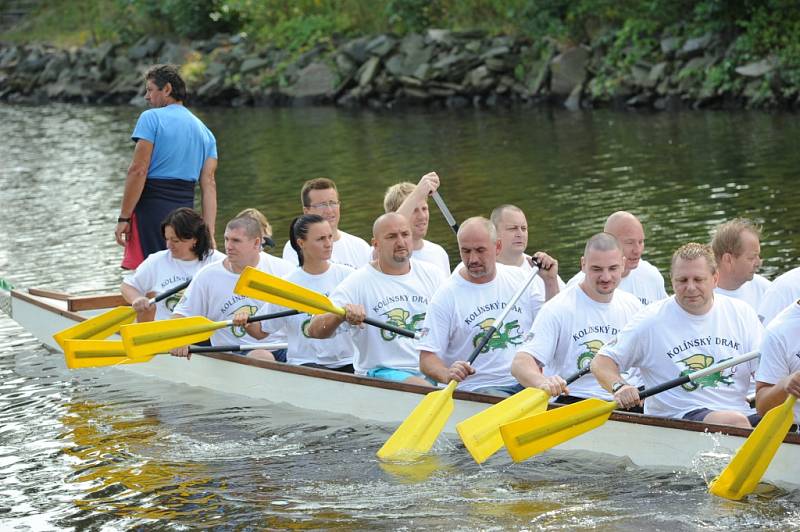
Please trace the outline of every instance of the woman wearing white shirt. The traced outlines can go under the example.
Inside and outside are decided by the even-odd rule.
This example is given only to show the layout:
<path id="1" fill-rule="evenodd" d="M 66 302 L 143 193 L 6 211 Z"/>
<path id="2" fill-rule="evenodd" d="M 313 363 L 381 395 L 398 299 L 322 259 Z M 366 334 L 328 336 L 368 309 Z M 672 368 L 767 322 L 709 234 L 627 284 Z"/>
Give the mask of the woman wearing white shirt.
<path id="1" fill-rule="evenodd" d="M 225 259 L 225 254 L 212 249 L 212 240 L 209 230 L 202 217 L 192 209 L 183 207 L 172 211 L 162 223 L 161 229 L 166 241 L 167 249 L 149 255 L 133 274 L 125 278 L 121 286 L 121 291 L 124 298 L 137 311 L 137 322 L 168 319 L 181 296 L 177 294 L 155 304 L 150 303 L 148 295 L 162 293 L 181 283 L 192 278 L 197 271 L 206 265 Z"/>
<path id="2" fill-rule="evenodd" d="M 347 266 L 330 262 L 333 246 L 333 233 L 328 222 L 319 215 L 307 214 L 294 219 L 290 226 L 290 245 L 298 255 L 299 267 L 285 277 L 286 280 L 327 295 L 354 270 Z M 322 340 L 309 338 L 305 331 L 313 316 L 303 313 L 295 315 L 246 325 L 247 333 L 258 340 L 282 330 L 287 334 L 288 340 L 287 363 L 329 369 L 342 372 L 354 373 L 352 363 L 356 348 L 352 340 L 352 336 L 345 331 L 338 331 L 330 338 Z M 267 303 L 259 310 L 258 314 L 271 314 L 285 309 L 277 305 Z M 234 322 L 241 321 L 243 325 L 248 316 L 244 315 L 234 317 Z"/>

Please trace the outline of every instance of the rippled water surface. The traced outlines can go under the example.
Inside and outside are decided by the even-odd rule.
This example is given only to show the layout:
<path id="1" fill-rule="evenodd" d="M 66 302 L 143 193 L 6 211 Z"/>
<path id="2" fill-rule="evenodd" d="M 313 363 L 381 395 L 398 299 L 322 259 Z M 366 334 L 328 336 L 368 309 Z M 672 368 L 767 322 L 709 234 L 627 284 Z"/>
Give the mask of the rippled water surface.
<path id="1" fill-rule="evenodd" d="M 706 481 L 724 466 L 724 457 L 687 457 L 685 471 L 642 469 L 620 459 L 556 453 L 515 465 L 502 453 L 478 467 L 455 440 L 439 440 L 433 459 L 409 468 L 378 464 L 373 454 L 394 427 L 368 424 L 353 418 L 315 413 L 148 379 L 116 369 L 65 370 L 63 356 L 49 352 L 0 313 L 0 529 L 254 528 L 435 529 L 653 530 L 800 529 L 800 491 L 769 487 L 742 503 L 724 502 L 706 494 Z M 442 194 L 457 218 L 487 213 L 499 203 L 512 202 L 526 210 L 531 228 L 531 249 L 545 249 L 560 259 L 563 278 L 575 273 L 582 244 L 611 211 L 622 208 L 637 212 L 646 224 L 648 259 L 664 270 L 674 247 L 688 240 L 707 240 L 710 227 L 737 214 L 754 217 L 764 223 L 764 272 L 769 278 L 798 264 L 799 242 L 796 176 L 800 155 L 795 146 L 800 130 L 796 116 L 740 113 L 622 114 L 603 111 L 587 114 L 537 111 L 379 114 L 321 109 L 242 110 L 208 109 L 197 111 L 217 135 L 221 157 L 218 178 L 221 228 L 225 219 L 247 206 L 261 207 L 273 223 L 279 247 L 285 240 L 286 225 L 299 208 L 299 186 L 307 178 L 325 175 L 336 179 L 344 203 L 342 228 L 366 238 L 387 186 L 399 180 L 412 180 L 434 168 L 443 177 Z M 38 286 L 83 293 L 111 290 L 119 284 L 120 249 L 113 241 L 113 228 L 132 145 L 128 138 L 139 109 L 129 108 L 0 106 L 0 126 L 6 145 L 0 161 L 0 277 L 20 286 Z M 432 210 L 431 238 L 445 245 L 455 263 L 456 243 L 439 214 Z"/>

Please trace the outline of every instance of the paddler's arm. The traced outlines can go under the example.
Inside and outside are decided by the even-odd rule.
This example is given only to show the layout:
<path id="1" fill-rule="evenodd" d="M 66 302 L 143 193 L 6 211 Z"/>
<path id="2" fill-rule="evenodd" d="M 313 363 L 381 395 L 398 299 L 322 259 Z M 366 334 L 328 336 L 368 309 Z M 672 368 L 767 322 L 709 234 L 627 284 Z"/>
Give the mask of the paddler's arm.
<path id="1" fill-rule="evenodd" d="M 346 321 L 352 325 L 361 325 L 366 315 L 363 305 L 353 304 L 344 304 L 345 313 L 345 317 L 332 313 L 327 313 L 315 316 L 312 320 L 308 329 L 308 333 L 310 337 L 320 339 L 330 338 L 341 324 Z"/>
<path id="2" fill-rule="evenodd" d="M 569 393 L 566 383 L 563 378 L 557 375 L 548 377 L 544 376 L 538 362 L 532 354 L 524 351 L 521 351 L 516 353 L 511 366 L 511 374 L 520 384 L 526 387 L 539 388 L 554 397 Z"/>
<path id="3" fill-rule="evenodd" d="M 243 309 L 235 313 L 232 319 L 233 325 L 243 327 L 250 336 L 259 340 L 266 338 L 269 334 L 262 330 L 260 322 L 256 322 L 248 323 L 247 320 L 251 316 L 249 310 Z"/>
<path id="4" fill-rule="evenodd" d="M 800 397 L 800 372 L 795 372 L 782 379 L 775 384 L 766 383 L 761 381 L 756 381 L 756 407 L 759 414 L 764 415 L 771 409 L 779 405 L 784 402 L 789 394 Z"/>
<path id="5" fill-rule="evenodd" d="M 545 301 L 549 301 L 553 297 L 559 293 L 560 289 L 558 282 L 558 261 L 544 252 L 538 251 L 532 255 L 532 259 L 539 265 L 539 275 L 543 280 L 545 287 Z"/>
<path id="6" fill-rule="evenodd" d="M 124 188 L 119 217 L 130 219 L 142 193 L 150 163 L 154 144 L 144 139 L 139 139 L 136 143 L 132 160 L 127 173 Z M 131 222 L 118 222 L 115 231 L 116 242 L 120 245 L 125 245 L 125 241 L 131 230 Z"/>
<path id="7" fill-rule="evenodd" d="M 591 371 L 600 385 L 605 389 L 614 395 L 614 400 L 623 408 L 630 408 L 642 405 L 639 396 L 638 389 L 630 384 L 626 384 L 613 393 L 614 384 L 620 382 L 625 382 L 620 373 L 619 367 L 615 361 L 607 356 L 599 353 L 592 359 L 591 366 Z"/>
<path id="8" fill-rule="evenodd" d="M 215 223 L 217 212 L 217 197 L 215 177 L 215 173 L 218 162 L 216 158 L 207 158 L 201 171 L 199 180 L 201 195 L 202 217 L 208 228 L 212 239 L 212 244 L 215 249 L 216 245 L 214 237 L 215 233 Z"/>
<path id="9" fill-rule="evenodd" d="M 423 176 L 415 187 L 414 191 L 410 194 L 405 199 L 398 208 L 396 212 L 406 218 L 410 223 L 415 209 L 420 203 L 426 201 L 429 196 L 438 189 L 440 183 L 439 176 L 434 172 L 430 172 Z"/>
<path id="10" fill-rule="evenodd" d="M 467 361 L 457 361 L 448 368 L 440 358 L 432 352 L 423 350 L 420 353 L 420 372 L 440 383 L 447 383 L 453 380 L 460 382 L 476 372 Z"/>

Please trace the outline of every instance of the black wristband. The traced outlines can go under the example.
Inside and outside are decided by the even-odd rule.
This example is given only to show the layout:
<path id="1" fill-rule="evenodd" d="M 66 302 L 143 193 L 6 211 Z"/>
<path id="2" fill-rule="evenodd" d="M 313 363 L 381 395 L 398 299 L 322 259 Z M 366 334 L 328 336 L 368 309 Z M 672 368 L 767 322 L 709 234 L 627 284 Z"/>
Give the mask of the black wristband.
<path id="1" fill-rule="evenodd" d="M 118 223 L 124 223 L 122 222 L 129 223 L 130 223 L 132 218 L 118 217 Z"/>

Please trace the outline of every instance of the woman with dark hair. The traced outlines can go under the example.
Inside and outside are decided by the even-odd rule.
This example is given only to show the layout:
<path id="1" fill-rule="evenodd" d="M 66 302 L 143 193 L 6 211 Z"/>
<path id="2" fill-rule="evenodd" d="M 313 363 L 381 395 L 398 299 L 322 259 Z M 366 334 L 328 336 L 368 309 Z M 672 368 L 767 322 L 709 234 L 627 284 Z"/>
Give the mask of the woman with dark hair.
<path id="1" fill-rule="evenodd" d="M 225 254 L 213 249 L 209 229 L 201 216 L 195 211 L 189 208 L 178 208 L 170 213 L 161 224 L 161 231 L 166 243 L 167 249 L 150 254 L 139 266 L 135 272 L 124 279 L 121 288 L 122 295 L 137 312 L 137 321 L 152 321 L 155 314 L 155 319 L 160 320 L 169 318 L 175 306 L 180 299 L 180 295 L 174 295 L 153 306 L 149 303 L 148 295 L 161 293 L 193 277 L 201 267 L 225 259 Z"/>
<path id="2" fill-rule="evenodd" d="M 287 363 L 321 368 L 350 373 L 354 373 L 352 363 L 356 348 L 352 341 L 352 336 L 346 331 L 339 331 L 329 339 L 321 340 L 309 338 L 306 331 L 312 316 L 307 314 L 300 314 L 282 318 L 248 324 L 247 333 L 259 340 L 282 331 L 286 333 L 288 341 Z M 347 266 L 330 262 L 333 246 L 333 232 L 328 222 L 319 215 L 307 214 L 294 219 L 290 226 L 290 244 L 297 253 L 300 266 L 287 276 L 286 280 L 327 295 L 354 270 Z M 259 310 L 259 314 L 279 312 L 286 309 L 275 304 L 267 304 Z"/>

